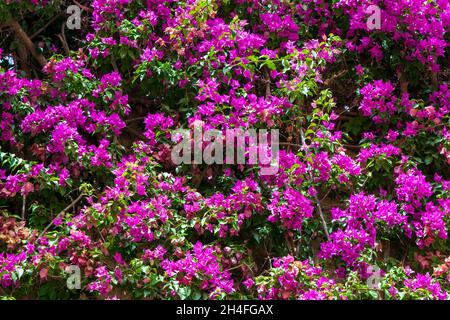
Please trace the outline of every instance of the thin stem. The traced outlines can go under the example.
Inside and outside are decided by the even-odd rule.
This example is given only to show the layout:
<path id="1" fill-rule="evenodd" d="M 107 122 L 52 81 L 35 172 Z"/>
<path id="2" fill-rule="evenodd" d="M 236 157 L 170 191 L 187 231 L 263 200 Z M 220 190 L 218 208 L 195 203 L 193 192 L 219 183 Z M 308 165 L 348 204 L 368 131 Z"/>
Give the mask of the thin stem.
<path id="1" fill-rule="evenodd" d="M 67 43 L 67 41 L 65 35 L 65 23 L 62 23 L 61 28 L 61 33 L 56 36 L 60 39 L 60 40 L 62 44 L 63 48 L 65 52 L 69 57 L 70 53 L 70 49 Z"/>
<path id="2" fill-rule="evenodd" d="M 30 38 L 31 39 L 35 38 L 38 35 L 42 32 L 52 23 L 57 19 L 63 15 L 60 13 L 55 16 L 49 21 L 41 28 L 31 35 Z"/>
<path id="3" fill-rule="evenodd" d="M 330 241 L 330 235 L 329 237 L 328 227 L 325 219 L 323 213 L 318 196 L 316 193 L 313 197 L 316 203 L 317 208 L 321 219 L 324 230 L 325 233 L 328 241 Z M 299 127 L 301 139 L 302 144 L 305 148 L 306 155 L 308 155 L 308 149 L 309 147 L 306 143 L 302 127 L 302 121 L 300 121 L 300 125 Z M 313 178 L 311 171 L 307 171 L 312 182 Z"/>
<path id="4" fill-rule="evenodd" d="M 22 211 L 22 215 L 21 217 L 23 221 L 25 220 L 26 206 L 26 195 L 23 196 Z"/>
<path id="5" fill-rule="evenodd" d="M 54 221 L 55 220 L 60 217 L 68 210 L 77 203 L 83 198 L 84 194 L 82 193 L 71 203 L 64 209 L 53 219 L 52 220 L 41 233 L 40 232 L 39 238 L 42 237 L 45 232 L 53 225 Z"/>

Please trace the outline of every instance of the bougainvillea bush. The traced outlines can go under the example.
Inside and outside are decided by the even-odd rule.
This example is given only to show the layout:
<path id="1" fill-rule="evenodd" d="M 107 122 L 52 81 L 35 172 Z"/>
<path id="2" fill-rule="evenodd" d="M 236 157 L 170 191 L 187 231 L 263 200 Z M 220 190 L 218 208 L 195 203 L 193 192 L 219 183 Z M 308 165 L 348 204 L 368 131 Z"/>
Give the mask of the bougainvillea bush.
<path id="1" fill-rule="evenodd" d="M 85 1 L 5 0 L 0 2 L 0 296 L 5 299 L 450 299 L 450 92 L 449 85 L 450 3 L 446 0 L 284 0 L 89 0 Z M 279 130 L 278 172 L 262 176 L 259 164 L 174 163 L 171 153 L 176 143 L 173 132 L 194 127 L 224 131 L 231 128 Z M 373 17 L 380 19 L 375 28 L 368 22 Z M 67 13 L 70 5 L 78 8 Z"/>

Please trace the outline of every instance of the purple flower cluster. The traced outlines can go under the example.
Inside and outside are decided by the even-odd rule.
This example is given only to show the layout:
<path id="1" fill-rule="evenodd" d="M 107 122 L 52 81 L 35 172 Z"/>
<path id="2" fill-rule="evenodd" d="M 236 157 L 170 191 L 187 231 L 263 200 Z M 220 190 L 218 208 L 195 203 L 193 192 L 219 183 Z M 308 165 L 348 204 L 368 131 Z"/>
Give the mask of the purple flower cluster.
<path id="1" fill-rule="evenodd" d="M 234 285 L 233 281 L 230 277 L 230 273 L 222 270 L 217 258 L 212 248 L 203 246 L 201 242 L 197 242 L 191 251 L 186 252 L 185 257 L 175 261 L 166 259 L 161 262 L 161 266 L 166 273 L 168 277 L 176 278 L 181 285 L 191 286 L 193 282 L 200 282 L 199 287 L 201 289 L 210 292 L 210 297 L 214 297 L 223 293 L 230 293 L 234 291 Z"/>
<path id="2" fill-rule="evenodd" d="M 289 230 L 301 230 L 304 219 L 312 217 L 314 208 L 311 201 L 295 189 L 287 188 L 281 195 L 279 191 L 274 191 L 270 202 L 268 205 L 268 210 L 272 213 L 268 218 L 268 220 L 273 223 L 280 220 L 282 226 Z"/>

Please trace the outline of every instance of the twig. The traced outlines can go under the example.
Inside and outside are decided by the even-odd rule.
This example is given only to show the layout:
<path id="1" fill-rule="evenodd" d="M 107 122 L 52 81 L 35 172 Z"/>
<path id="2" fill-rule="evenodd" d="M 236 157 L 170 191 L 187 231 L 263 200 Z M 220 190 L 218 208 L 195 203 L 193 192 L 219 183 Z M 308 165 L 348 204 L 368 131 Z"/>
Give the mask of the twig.
<path id="1" fill-rule="evenodd" d="M 68 45 L 67 42 L 65 35 L 65 23 L 62 23 L 61 28 L 61 33 L 57 35 L 61 42 L 64 50 L 67 55 L 70 55 L 70 50 Z"/>
<path id="2" fill-rule="evenodd" d="M 327 192 L 322 198 L 320 201 L 322 201 L 328 196 L 332 189 L 331 187 Z"/>
<path id="3" fill-rule="evenodd" d="M 14 30 L 10 27 L 12 26 L 0 26 L 0 33 L 9 32 L 13 31 Z"/>
<path id="4" fill-rule="evenodd" d="M 42 236 L 53 224 L 54 220 L 55 220 L 61 216 L 68 210 L 82 199 L 84 195 L 82 192 L 77 198 L 64 209 L 54 218 L 40 234 L 38 238 L 42 237 Z"/>
<path id="5" fill-rule="evenodd" d="M 104 244 L 105 242 L 106 244 L 106 241 L 103 236 L 100 230 L 98 230 L 97 226 L 96 229 L 100 236 Z"/>
<path id="6" fill-rule="evenodd" d="M 362 147 L 358 145 L 343 144 L 344 147 L 355 149 L 359 149 Z"/>
<path id="7" fill-rule="evenodd" d="M 317 208 L 323 225 L 324 231 L 326 235 L 328 241 L 330 241 L 330 237 L 328 231 L 328 227 L 324 217 L 323 212 L 321 207 L 319 198 L 318 197 L 316 193 L 313 197 L 316 203 Z M 306 143 L 303 132 L 302 126 L 302 122 L 300 120 L 300 127 L 299 127 L 302 145 L 305 146 L 306 146 L 306 153 L 307 151 L 308 146 Z M 313 180 L 313 177 L 311 171 L 307 171 L 309 172 L 310 179 Z"/>
<path id="8" fill-rule="evenodd" d="M 82 9 L 88 12 L 92 12 L 93 11 L 92 9 L 81 4 L 75 0 L 71 0 Z"/>
<path id="9" fill-rule="evenodd" d="M 60 17 L 63 15 L 60 13 L 55 16 L 49 21 L 41 28 L 31 35 L 30 38 L 31 39 L 35 38 L 38 35 L 42 32 L 52 23 Z"/>
<path id="10" fill-rule="evenodd" d="M 268 99 L 271 94 L 270 77 L 269 73 L 268 73 L 266 69 L 266 77 L 265 81 L 266 85 L 265 92 L 265 98 Z"/>
<path id="11" fill-rule="evenodd" d="M 25 219 L 26 203 L 26 195 L 23 196 L 22 211 L 22 215 L 21 217 L 23 222 Z"/>
<path id="12" fill-rule="evenodd" d="M 114 71 L 120 74 L 118 67 L 116 63 L 116 61 L 114 57 L 115 56 L 112 56 L 111 63 L 113 67 Z"/>
<path id="13" fill-rule="evenodd" d="M 125 119 L 125 123 L 128 123 L 126 124 L 136 121 L 144 120 L 146 117 L 136 117 L 138 118 L 134 118 L 126 120 Z"/>
<path id="14" fill-rule="evenodd" d="M 296 147 L 301 148 L 303 147 L 299 144 L 292 143 L 286 142 L 279 142 L 278 145 L 283 145 Z"/>
<path id="15" fill-rule="evenodd" d="M 330 237 L 328 232 L 328 228 L 325 220 L 324 217 L 320 203 L 319 199 L 318 199 L 317 195 L 314 195 L 314 199 L 316 202 L 317 207 L 319 212 L 320 217 L 323 225 L 324 231 L 326 235 L 328 241 L 330 241 Z"/>
<path id="16" fill-rule="evenodd" d="M 144 97 L 137 97 L 129 96 L 129 98 L 128 98 L 130 102 L 143 104 L 144 105 L 158 105 L 161 103 L 155 99 L 151 99 Z"/>
<path id="17" fill-rule="evenodd" d="M 340 77 L 348 72 L 348 70 L 343 70 L 339 72 L 340 73 L 335 74 L 331 77 L 325 80 L 324 83 L 325 86 L 329 85 L 331 81 L 335 80 L 335 79 Z"/>
<path id="18" fill-rule="evenodd" d="M 208 166 L 204 168 L 201 173 L 199 180 L 196 184 L 195 188 L 198 189 L 203 180 L 207 170 L 208 169 L 210 168 Z"/>
<path id="19" fill-rule="evenodd" d="M 126 132 L 133 134 L 139 138 L 145 141 L 148 139 L 143 135 L 143 134 L 136 130 L 131 127 L 125 127 L 123 130 Z"/>

